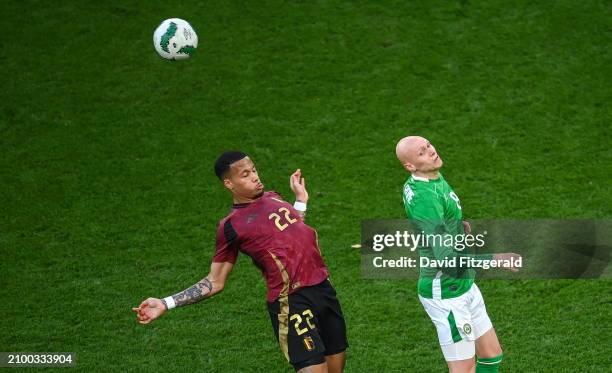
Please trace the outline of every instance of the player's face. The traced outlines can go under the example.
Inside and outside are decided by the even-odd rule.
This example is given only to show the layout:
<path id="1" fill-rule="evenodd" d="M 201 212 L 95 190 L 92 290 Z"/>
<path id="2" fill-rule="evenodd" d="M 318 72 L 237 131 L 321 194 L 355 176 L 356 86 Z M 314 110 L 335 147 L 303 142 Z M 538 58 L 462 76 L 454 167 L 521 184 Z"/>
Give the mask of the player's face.
<path id="1" fill-rule="evenodd" d="M 411 148 L 412 153 L 411 158 L 412 162 L 410 162 L 414 168 L 413 172 L 418 171 L 424 172 L 435 171 L 442 167 L 443 163 L 434 146 L 425 138 L 419 138 L 412 150 Z"/>
<path id="2" fill-rule="evenodd" d="M 230 165 L 230 172 L 228 176 L 224 181 L 224 184 L 235 196 L 248 199 L 253 199 L 258 197 L 264 193 L 264 187 L 259 178 L 259 176 L 254 164 L 248 156 Z"/>

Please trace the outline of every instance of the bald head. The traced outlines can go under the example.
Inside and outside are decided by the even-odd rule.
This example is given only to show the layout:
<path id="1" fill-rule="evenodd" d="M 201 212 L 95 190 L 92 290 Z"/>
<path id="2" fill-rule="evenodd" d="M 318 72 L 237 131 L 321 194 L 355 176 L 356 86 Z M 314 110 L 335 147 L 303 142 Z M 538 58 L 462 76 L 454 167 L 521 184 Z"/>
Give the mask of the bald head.
<path id="1" fill-rule="evenodd" d="M 403 164 L 410 162 L 414 160 L 415 150 L 420 142 L 427 140 L 422 137 L 418 136 L 408 136 L 403 138 L 397 143 L 396 148 L 396 155 L 399 161 Z"/>
<path id="2" fill-rule="evenodd" d="M 443 163 L 441 159 L 438 155 L 433 145 L 426 139 L 420 136 L 408 136 L 401 139 L 396 146 L 396 156 L 406 170 L 414 174 L 420 174 L 437 177 L 437 173 L 440 167 L 441 169 Z"/>

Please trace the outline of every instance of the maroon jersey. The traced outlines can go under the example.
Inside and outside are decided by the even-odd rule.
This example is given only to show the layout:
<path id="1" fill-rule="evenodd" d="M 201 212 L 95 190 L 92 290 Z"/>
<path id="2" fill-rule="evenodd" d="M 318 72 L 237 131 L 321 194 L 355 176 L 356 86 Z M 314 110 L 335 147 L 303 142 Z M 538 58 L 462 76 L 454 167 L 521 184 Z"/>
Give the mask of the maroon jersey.
<path id="1" fill-rule="evenodd" d="M 251 257 L 255 265 L 260 268 L 267 283 L 267 301 L 272 302 L 281 295 L 286 296 L 301 287 L 316 285 L 324 281 L 328 276 L 328 271 L 319 250 L 316 231 L 304 223 L 293 206 L 285 201 L 276 192 L 267 192 L 253 203 L 235 204 L 230 214 L 220 221 L 217 232 L 215 254 L 212 262 L 236 262 L 238 252 L 241 251 Z"/>

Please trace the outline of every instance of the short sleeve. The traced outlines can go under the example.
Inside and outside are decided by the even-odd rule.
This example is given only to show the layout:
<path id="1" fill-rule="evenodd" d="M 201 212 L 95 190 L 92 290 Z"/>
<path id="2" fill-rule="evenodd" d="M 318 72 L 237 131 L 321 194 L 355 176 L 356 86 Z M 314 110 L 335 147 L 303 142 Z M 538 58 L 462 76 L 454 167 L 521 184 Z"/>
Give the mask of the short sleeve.
<path id="1" fill-rule="evenodd" d="M 213 262 L 227 262 L 234 263 L 236 262 L 239 251 L 238 235 L 232 226 L 230 218 L 221 222 L 217 230 L 216 241 L 216 250 L 213 258 Z"/>

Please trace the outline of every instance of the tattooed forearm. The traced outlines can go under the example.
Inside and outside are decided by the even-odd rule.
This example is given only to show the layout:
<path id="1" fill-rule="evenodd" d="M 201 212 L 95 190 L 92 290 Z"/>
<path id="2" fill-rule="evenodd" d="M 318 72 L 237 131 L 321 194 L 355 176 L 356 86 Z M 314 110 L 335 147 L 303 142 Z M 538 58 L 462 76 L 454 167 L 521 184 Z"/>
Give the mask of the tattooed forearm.
<path id="1" fill-rule="evenodd" d="M 206 298 L 210 295 L 213 286 L 211 282 L 208 278 L 205 278 L 200 281 L 192 286 L 183 291 L 172 296 L 175 302 L 177 307 L 191 304 L 196 303 Z"/>
<path id="2" fill-rule="evenodd" d="M 303 219 L 301 220 L 305 220 L 306 212 L 307 211 L 297 211 L 299 216 Z"/>

